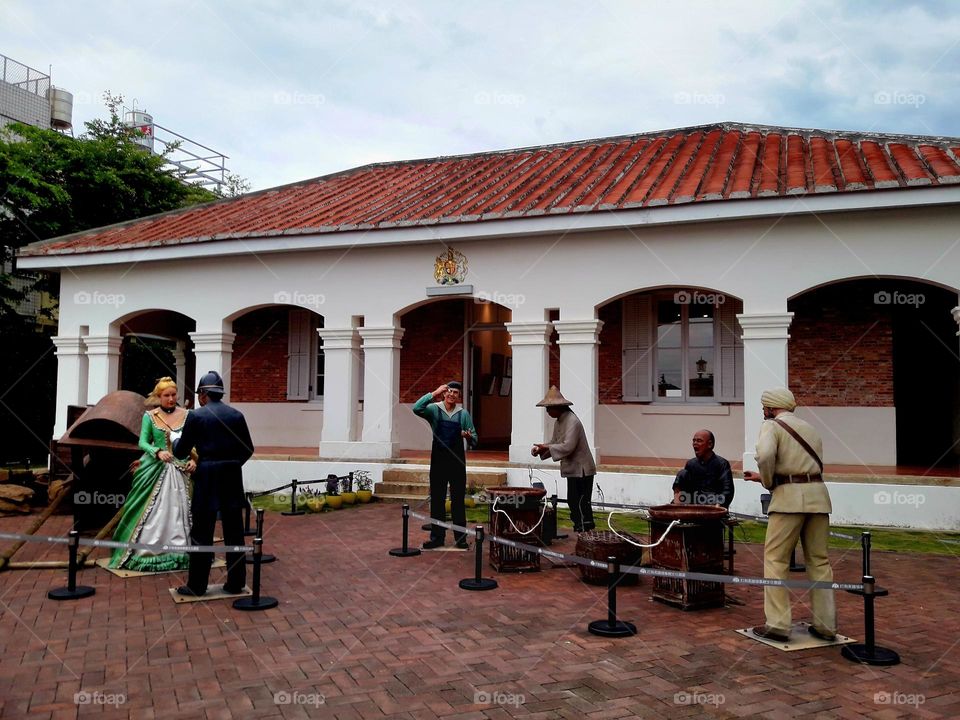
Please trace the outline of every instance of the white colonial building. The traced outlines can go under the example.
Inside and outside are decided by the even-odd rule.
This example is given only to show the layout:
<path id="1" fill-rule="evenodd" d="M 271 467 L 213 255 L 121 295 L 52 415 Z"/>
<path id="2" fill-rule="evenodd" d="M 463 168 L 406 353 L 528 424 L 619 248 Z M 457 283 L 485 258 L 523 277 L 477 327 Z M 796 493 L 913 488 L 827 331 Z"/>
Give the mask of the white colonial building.
<path id="1" fill-rule="evenodd" d="M 718 435 L 718 453 L 751 468 L 763 388 L 788 384 L 823 437 L 836 521 L 952 528 L 960 521 L 960 392 L 957 329 L 960 322 L 960 139 L 880 135 L 727 124 L 542 147 L 367 166 L 249 195 L 33 244 L 20 253 L 18 267 L 61 274 L 56 437 L 65 430 L 67 405 L 92 403 L 122 385 L 125 345 L 138 336 L 164 339 L 186 389 L 208 368 L 222 372 L 230 401 L 246 412 L 259 453 L 247 480 L 256 489 L 340 469 L 415 466 L 426 457 L 430 433 L 408 408 L 419 395 L 460 376 L 486 452 L 479 456 L 517 483 L 526 483 L 531 462 L 543 476 L 557 475 L 555 465 L 530 459 L 529 447 L 547 434 L 547 417 L 535 404 L 553 382 L 572 400 L 602 463 L 598 481 L 609 501 L 667 502 L 672 473 L 690 454 L 691 433 L 704 426 Z M 739 482 L 735 510 L 758 511 L 757 487 Z"/>

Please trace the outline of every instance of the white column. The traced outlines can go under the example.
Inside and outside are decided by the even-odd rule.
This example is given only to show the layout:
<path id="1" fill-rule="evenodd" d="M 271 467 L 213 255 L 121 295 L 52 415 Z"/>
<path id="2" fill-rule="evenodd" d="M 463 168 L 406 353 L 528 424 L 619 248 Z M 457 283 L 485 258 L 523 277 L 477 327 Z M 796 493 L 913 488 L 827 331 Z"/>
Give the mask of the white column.
<path id="1" fill-rule="evenodd" d="M 524 464 L 547 462 L 531 456 L 530 451 L 533 444 L 548 441 L 545 409 L 535 406 L 547 393 L 549 377 L 549 342 L 552 326 L 549 322 L 512 322 L 504 324 L 511 337 L 509 344 L 512 348 L 513 378 L 523 380 L 512 384 L 512 434 L 509 455 L 509 461 Z"/>
<path id="2" fill-rule="evenodd" d="M 596 433 L 596 422 L 598 398 L 598 338 L 603 322 L 599 320 L 585 321 L 556 321 L 552 324 L 558 333 L 558 344 L 560 352 L 560 390 L 564 397 L 574 403 L 572 408 L 580 419 L 597 463 L 600 459 Z"/>
<path id="3" fill-rule="evenodd" d="M 88 365 L 87 402 L 91 404 L 96 404 L 106 395 L 119 389 L 119 365 L 122 340 L 119 336 L 107 335 L 100 336 L 88 336 L 84 338 Z"/>
<path id="4" fill-rule="evenodd" d="M 224 381 L 225 392 L 223 397 L 223 401 L 229 401 L 231 388 L 231 370 L 233 345 L 236 335 L 231 332 L 198 332 L 189 332 L 193 345 L 195 361 L 195 372 L 197 381 L 207 372 L 212 370 L 218 372 Z"/>
<path id="5" fill-rule="evenodd" d="M 53 436 L 57 440 L 67 431 L 67 405 L 87 405 L 88 368 L 83 337 L 56 336 L 51 338 L 56 348 L 57 364 L 56 407 L 56 417 Z"/>
<path id="6" fill-rule="evenodd" d="M 358 436 L 358 382 L 360 336 L 356 328 L 335 329 L 331 328 L 321 328 L 316 330 L 323 341 L 325 379 L 323 401 L 323 421 L 320 445 L 320 456 L 329 459 L 356 457 Z"/>
<path id="7" fill-rule="evenodd" d="M 398 434 L 395 419 L 399 395 L 399 368 L 401 341 L 404 329 L 394 327 L 364 327 L 358 329 L 364 352 L 364 403 L 362 441 L 357 446 L 357 458 L 370 459 L 387 459 L 396 456 L 399 450 Z"/>
<path id="8" fill-rule="evenodd" d="M 760 427 L 763 421 L 760 399 L 764 390 L 776 387 L 788 387 L 788 359 L 787 344 L 789 337 L 788 331 L 795 313 L 786 313 L 738 314 L 737 317 L 743 330 L 744 360 L 744 445 L 743 470 L 758 470 L 755 459 L 755 447 Z"/>
<path id="9" fill-rule="evenodd" d="M 175 344 L 175 348 L 173 352 L 175 363 L 175 380 L 177 384 L 178 402 L 182 405 L 186 396 L 186 343 L 178 340 Z"/>

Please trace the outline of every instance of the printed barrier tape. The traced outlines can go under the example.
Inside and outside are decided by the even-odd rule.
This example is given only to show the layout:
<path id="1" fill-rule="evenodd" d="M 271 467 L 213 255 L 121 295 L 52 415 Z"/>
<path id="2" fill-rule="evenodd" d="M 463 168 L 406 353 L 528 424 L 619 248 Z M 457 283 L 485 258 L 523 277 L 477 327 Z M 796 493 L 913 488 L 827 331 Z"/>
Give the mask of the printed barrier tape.
<path id="1" fill-rule="evenodd" d="M 648 511 L 651 506 L 630 505 L 601 502 L 592 502 L 592 506 L 626 509 L 630 509 Z M 734 512 L 728 510 L 729 517 L 742 520 L 748 520 L 761 523 L 769 523 L 769 518 L 765 516 L 757 516 L 741 513 Z M 833 531 L 829 531 L 829 536 L 837 538 L 852 541 L 856 541 L 861 538 Z"/>
<path id="2" fill-rule="evenodd" d="M 826 589 L 864 591 L 863 583 L 841 583 L 835 582 L 764 578 L 754 578 L 717 574 L 638 567 L 621 567 L 621 573 L 645 576 L 695 580 L 728 584 L 779 587 L 798 589 Z M 608 562 L 574 555 L 569 555 L 523 543 L 491 534 L 485 534 L 484 539 L 517 549 L 554 559 L 605 570 Z M 408 515 L 456 531 L 460 531 L 469 534 L 475 534 L 475 530 L 445 522 L 436 520 L 411 510 Z"/>
<path id="3" fill-rule="evenodd" d="M 255 493 L 251 493 L 251 498 L 256 498 L 275 493 L 281 490 L 292 488 L 292 483 L 286 483 L 288 484 L 273 488 L 273 489 Z"/>
<path id="4" fill-rule="evenodd" d="M 177 545 L 152 545 L 140 543 L 127 543 L 108 540 L 101 540 L 78 538 L 79 545 L 86 546 L 112 548 L 127 548 L 164 553 L 192 553 L 196 552 L 215 553 L 245 553 L 254 551 L 253 546 L 207 546 L 189 545 L 185 546 Z M 69 544 L 70 538 L 64 537 L 42 536 L 0 532 L 0 539 L 31 542 L 42 542 L 64 544 Z"/>

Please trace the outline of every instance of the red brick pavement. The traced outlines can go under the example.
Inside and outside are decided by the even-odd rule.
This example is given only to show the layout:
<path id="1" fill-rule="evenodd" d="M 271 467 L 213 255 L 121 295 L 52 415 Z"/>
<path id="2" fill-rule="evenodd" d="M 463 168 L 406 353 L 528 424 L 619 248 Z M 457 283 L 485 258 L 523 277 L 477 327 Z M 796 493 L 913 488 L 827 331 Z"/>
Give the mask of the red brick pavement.
<path id="1" fill-rule="evenodd" d="M 398 505 L 375 505 L 300 517 L 267 516 L 267 549 L 281 558 L 264 569 L 264 593 L 280 599 L 279 609 L 256 613 L 237 612 L 226 602 L 175 605 L 167 591 L 183 579 L 174 574 L 123 580 L 97 568 L 81 571 L 80 582 L 97 588 L 95 597 L 70 603 L 47 600 L 47 590 L 65 585 L 65 571 L 13 571 L 0 574 L 0 714 L 4 718 L 132 717 L 137 718 L 530 718 L 960 717 L 960 605 L 955 592 L 957 558 L 874 553 L 874 571 L 892 596 L 878 600 L 878 642 L 899 651 L 904 663 L 891 669 L 859 666 L 842 659 L 836 647 L 784 653 L 739 636 L 732 630 L 762 622 L 762 590 L 733 586 L 730 593 L 744 605 L 686 613 L 650 600 L 650 579 L 618 593 L 621 617 L 639 625 L 639 636 L 609 641 L 586 633 L 587 623 L 606 616 L 604 589 L 581 583 L 574 569 L 553 568 L 530 574 L 495 574 L 499 589 L 478 593 L 459 590 L 457 580 L 473 575 L 473 553 L 426 553 L 418 558 L 390 558 L 386 550 L 399 545 L 400 510 Z M 862 601 L 845 593 L 837 594 L 842 632 L 862 639 Z M 832 554 L 838 580 L 858 580 L 860 550 Z M 739 545 L 738 573 L 753 575 L 760 572 L 759 545 Z M 64 545 L 32 545 L 17 558 L 64 557 Z M 0 528 L 9 532 L 26 525 L 24 518 L 0 519 Z M 49 532 L 64 532 L 70 519 L 59 516 L 46 525 Z M 809 609 L 796 599 L 795 619 L 809 619 Z M 87 693 L 89 704 L 76 704 L 75 693 Z M 572 539 L 556 546 L 570 552 Z"/>

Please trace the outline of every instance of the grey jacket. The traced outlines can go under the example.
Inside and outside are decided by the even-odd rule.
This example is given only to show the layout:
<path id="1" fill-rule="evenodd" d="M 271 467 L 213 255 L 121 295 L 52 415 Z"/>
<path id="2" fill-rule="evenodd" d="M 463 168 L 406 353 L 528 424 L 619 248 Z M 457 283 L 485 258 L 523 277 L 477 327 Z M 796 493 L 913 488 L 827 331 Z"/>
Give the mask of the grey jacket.
<path id="1" fill-rule="evenodd" d="M 571 410 L 564 413 L 557 419 L 552 437 L 547 450 L 540 454 L 541 459 L 551 458 L 556 461 L 560 460 L 560 473 L 562 477 L 579 477 L 592 476 L 596 474 L 596 465 L 593 457 L 581 422 L 575 413 Z"/>

